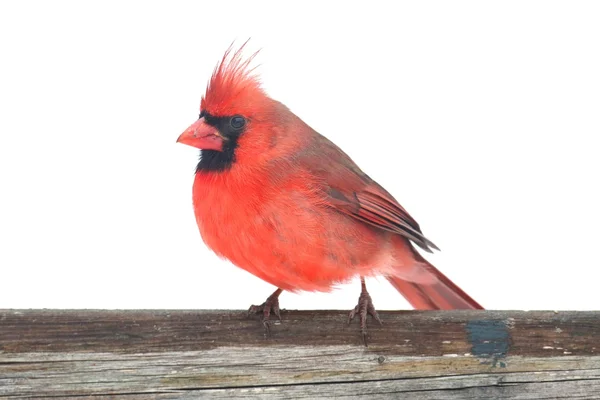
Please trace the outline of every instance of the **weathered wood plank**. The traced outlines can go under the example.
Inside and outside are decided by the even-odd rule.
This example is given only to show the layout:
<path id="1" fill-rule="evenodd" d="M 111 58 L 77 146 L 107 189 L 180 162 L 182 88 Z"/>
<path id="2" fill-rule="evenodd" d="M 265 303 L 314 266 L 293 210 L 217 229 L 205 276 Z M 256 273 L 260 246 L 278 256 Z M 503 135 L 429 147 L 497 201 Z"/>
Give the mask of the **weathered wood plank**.
<path id="1" fill-rule="evenodd" d="M 600 312 L 500 312 L 484 311 L 420 312 L 382 312 L 383 326 L 371 325 L 369 348 L 362 347 L 357 325 L 345 325 L 346 313 L 335 311 L 291 311 L 283 313 L 283 322 L 273 327 L 273 336 L 265 340 L 260 322 L 238 311 L 102 311 L 0 310 L 0 397 L 80 396 L 172 399 L 205 396 L 216 398 L 290 398 L 364 396 L 385 398 L 408 395 L 412 399 L 455 398 L 541 399 L 546 398 L 600 398 Z"/>
<path id="2" fill-rule="evenodd" d="M 170 311 L 22 310 L 0 310 L 0 352 L 73 352 L 91 350 L 98 352 L 151 352 L 211 349 L 224 346 L 327 345 L 361 345 L 362 341 L 356 324 L 346 325 L 347 313 L 340 311 L 283 311 L 283 322 L 274 324 L 272 337 L 265 341 L 262 325 L 241 311 Z M 507 351 L 509 345 L 512 352 L 521 355 L 559 355 L 561 350 L 577 354 L 598 354 L 596 343 L 589 338 L 600 336 L 600 312 L 579 312 L 465 311 L 435 312 L 403 311 L 392 312 L 382 311 L 384 325 L 370 324 L 369 347 L 386 349 L 394 354 L 413 355 L 437 355 L 468 352 L 475 346 L 475 352 L 496 351 Z M 499 347 L 485 346 L 486 336 L 494 337 L 491 344 Z M 555 348 L 550 353 L 545 346 Z"/>
<path id="3" fill-rule="evenodd" d="M 361 389 L 366 395 L 375 382 L 398 391 L 451 390 L 463 387 L 491 387 L 510 386 L 514 383 L 543 383 L 554 384 L 556 388 L 569 381 L 593 382 L 600 391 L 600 357 L 587 357 L 583 360 L 577 357 L 524 358 L 513 356 L 506 357 L 504 368 L 483 365 L 473 356 L 452 358 L 434 357 L 392 357 L 381 365 L 371 354 L 356 354 L 349 348 L 328 349 L 322 354 L 315 348 L 301 348 L 295 349 L 271 348 L 267 356 L 257 348 L 236 348 L 179 354 L 91 354 L 76 361 L 65 361 L 63 357 L 52 357 L 47 354 L 27 354 L 19 358 L 8 358 L 9 364 L 2 364 L 0 395 L 16 394 L 30 396 L 42 393 L 56 395 L 168 392 L 184 392 L 226 387 L 231 389 L 222 393 L 249 392 L 253 388 L 265 393 L 273 393 L 294 389 L 300 392 L 308 384 L 344 393 L 344 386 L 336 386 L 343 383 L 362 382 L 367 384 Z M 553 394 L 562 393 L 554 389 Z"/>

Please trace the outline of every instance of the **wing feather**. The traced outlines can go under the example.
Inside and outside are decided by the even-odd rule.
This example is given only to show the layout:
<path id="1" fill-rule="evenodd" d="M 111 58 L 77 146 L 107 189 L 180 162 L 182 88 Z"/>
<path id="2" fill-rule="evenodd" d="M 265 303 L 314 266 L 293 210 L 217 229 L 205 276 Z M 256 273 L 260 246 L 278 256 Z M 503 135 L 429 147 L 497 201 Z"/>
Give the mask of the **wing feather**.
<path id="1" fill-rule="evenodd" d="M 405 237 L 426 251 L 430 252 L 434 249 L 439 250 L 437 246 L 423 235 L 418 223 L 410 215 L 395 199 L 391 194 L 365 174 L 358 167 L 341 149 L 324 137 L 317 134 L 305 155 L 310 158 L 304 165 L 310 166 L 311 173 L 320 178 L 326 192 L 327 203 L 338 210 L 360 221 L 390 232 L 396 233 Z M 320 163 L 315 165 L 313 157 L 318 154 Z"/>

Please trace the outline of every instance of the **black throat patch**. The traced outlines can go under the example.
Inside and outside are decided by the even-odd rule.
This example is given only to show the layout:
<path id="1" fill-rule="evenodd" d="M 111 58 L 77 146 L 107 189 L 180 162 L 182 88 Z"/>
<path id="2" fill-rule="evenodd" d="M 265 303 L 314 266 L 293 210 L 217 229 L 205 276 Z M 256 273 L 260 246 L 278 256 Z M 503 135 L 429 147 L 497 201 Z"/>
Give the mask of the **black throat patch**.
<path id="1" fill-rule="evenodd" d="M 200 150 L 200 160 L 196 168 L 196 172 L 221 172 L 230 169 L 235 161 L 235 151 L 237 147 L 239 137 L 245 129 L 245 121 L 241 128 L 235 126 L 232 122 L 234 118 L 238 118 L 237 123 L 242 116 L 237 116 L 216 117 L 202 111 L 200 118 L 204 117 L 207 124 L 215 127 L 224 138 L 222 151 L 214 150 Z"/>

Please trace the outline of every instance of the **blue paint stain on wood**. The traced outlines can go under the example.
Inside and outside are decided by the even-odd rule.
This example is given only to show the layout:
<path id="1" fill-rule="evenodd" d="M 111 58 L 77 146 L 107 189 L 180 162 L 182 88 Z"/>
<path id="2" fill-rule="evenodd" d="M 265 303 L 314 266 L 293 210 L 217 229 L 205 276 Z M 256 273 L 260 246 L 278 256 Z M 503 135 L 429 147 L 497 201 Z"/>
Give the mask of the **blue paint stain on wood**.
<path id="1" fill-rule="evenodd" d="M 506 367 L 505 362 L 500 360 L 506 357 L 510 347 L 510 334 L 507 325 L 505 321 L 491 320 L 473 320 L 467 322 L 466 328 L 471 346 L 472 344 L 471 354 L 484 359 L 483 363 L 490 364 L 494 367 L 498 366 L 502 368 Z"/>

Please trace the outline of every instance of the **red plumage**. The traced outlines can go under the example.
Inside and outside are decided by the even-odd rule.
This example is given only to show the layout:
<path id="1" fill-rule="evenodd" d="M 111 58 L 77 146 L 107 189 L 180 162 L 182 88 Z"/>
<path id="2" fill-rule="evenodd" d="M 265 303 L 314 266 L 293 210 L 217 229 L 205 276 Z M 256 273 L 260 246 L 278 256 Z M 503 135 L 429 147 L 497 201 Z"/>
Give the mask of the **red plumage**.
<path id="1" fill-rule="evenodd" d="M 254 57 L 243 59 L 241 49 L 233 54 L 228 51 L 214 72 L 201 103 L 201 117 L 180 137 L 179 141 L 203 149 L 193 187 L 194 210 L 203 240 L 215 253 L 262 279 L 284 290 L 329 291 L 335 284 L 345 282 L 356 276 L 384 275 L 415 308 L 426 309 L 482 308 L 478 304 L 421 256 L 413 247 L 413 243 L 427 251 L 437 247 L 423 235 L 418 224 L 392 196 L 368 176 L 337 146 L 311 128 L 282 104 L 268 97 L 248 66 Z M 244 124 L 242 130 L 235 128 L 241 120 Z"/>
<path id="2" fill-rule="evenodd" d="M 262 89 L 257 76 L 252 74 L 253 69 L 249 68 L 250 64 L 257 54 L 255 53 L 246 59 L 242 58 L 242 52 L 244 45 L 238 51 L 231 55 L 231 48 L 227 50 L 222 59 L 215 69 L 207 86 L 206 92 L 201 101 L 201 109 L 205 110 L 209 110 L 215 115 L 231 115 L 245 113 L 260 106 L 259 102 L 266 96 Z"/>

